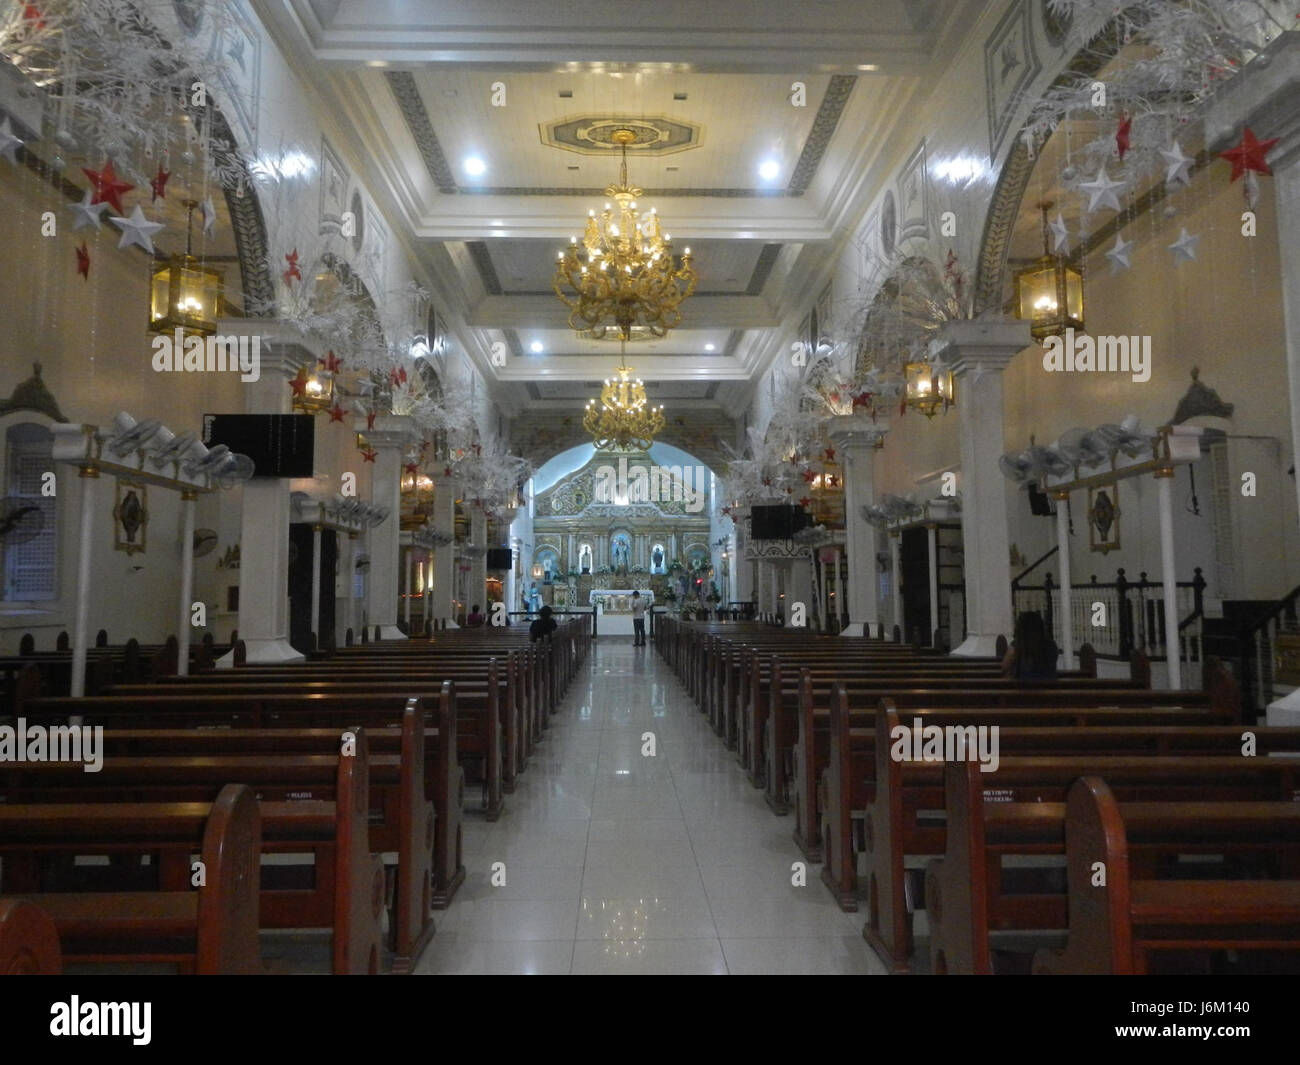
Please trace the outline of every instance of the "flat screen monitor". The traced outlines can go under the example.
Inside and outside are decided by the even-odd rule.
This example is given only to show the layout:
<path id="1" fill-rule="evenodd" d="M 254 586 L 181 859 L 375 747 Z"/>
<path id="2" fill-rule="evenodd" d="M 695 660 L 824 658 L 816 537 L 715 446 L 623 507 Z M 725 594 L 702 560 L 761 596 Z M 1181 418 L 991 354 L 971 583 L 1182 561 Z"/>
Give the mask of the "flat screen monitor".
<path id="1" fill-rule="evenodd" d="M 513 563 L 513 554 L 511 548 L 488 548 L 486 556 L 486 569 L 490 571 L 495 570 L 509 570 Z"/>
<path id="2" fill-rule="evenodd" d="M 255 465 L 254 478 L 311 478 L 314 472 L 314 416 L 307 414 L 204 414 L 203 419 L 203 442 L 210 447 L 223 443 L 233 452 L 244 454 L 252 459 Z"/>
<path id="3" fill-rule="evenodd" d="M 769 506 L 753 506 L 751 513 L 752 517 L 751 536 L 753 540 L 768 540 L 791 539 L 798 532 L 809 525 L 810 517 L 803 508 L 792 505 L 771 505 Z"/>

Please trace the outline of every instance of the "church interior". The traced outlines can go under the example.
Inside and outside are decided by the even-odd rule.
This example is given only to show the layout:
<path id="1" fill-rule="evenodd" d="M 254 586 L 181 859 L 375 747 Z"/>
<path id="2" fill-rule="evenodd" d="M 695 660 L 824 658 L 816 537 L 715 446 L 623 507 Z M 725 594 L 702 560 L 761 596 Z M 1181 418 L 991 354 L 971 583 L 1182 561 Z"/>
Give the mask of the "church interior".
<path id="1" fill-rule="evenodd" d="M 727 0 L 608 6 L 584 0 L 0 0 L 0 675 L 0 972 L 20 974 L 1193 974 L 1229 977 L 1300 972 L 1300 5 L 1294 0 Z"/>

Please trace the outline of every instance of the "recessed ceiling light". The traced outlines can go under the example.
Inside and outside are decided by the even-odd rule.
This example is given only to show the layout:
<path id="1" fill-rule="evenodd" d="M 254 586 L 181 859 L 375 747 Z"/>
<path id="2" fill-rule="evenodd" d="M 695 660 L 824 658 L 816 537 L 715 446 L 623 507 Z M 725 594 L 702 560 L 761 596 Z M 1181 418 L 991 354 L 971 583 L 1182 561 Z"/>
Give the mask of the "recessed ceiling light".
<path id="1" fill-rule="evenodd" d="M 367 66 L 373 68 L 385 68 L 388 66 L 388 62 L 383 60 L 371 60 L 366 63 Z"/>
<path id="2" fill-rule="evenodd" d="M 780 170 L 780 165 L 777 161 L 768 159 L 762 162 L 759 167 L 759 174 L 762 179 L 767 180 L 772 180 L 778 177 Z"/>
<path id="3" fill-rule="evenodd" d="M 673 99 L 676 101 L 683 101 L 687 100 L 687 93 L 683 92 L 675 92 L 673 95 Z"/>
<path id="4" fill-rule="evenodd" d="M 865 72 L 873 72 L 879 69 L 878 65 L 874 64 L 859 64 L 856 69 Z"/>
<path id="5" fill-rule="evenodd" d="M 464 161 L 464 168 L 467 174 L 474 176 L 479 176 L 486 172 L 486 164 L 483 159 L 477 156 L 469 156 Z"/>
<path id="6" fill-rule="evenodd" d="M 561 98 L 573 98 L 573 91 L 570 89 L 563 89 L 558 91 L 558 96 Z"/>
<path id="7" fill-rule="evenodd" d="M 715 351 L 715 345 L 712 343 L 706 343 L 705 346 L 705 352 L 711 352 Z"/>
<path id="8" fill-rule="evenodd" d="M 544 352 L 544 344 L 540 341 L 533 341 L 530 346 L 531 353 L 538 354 Z"/>

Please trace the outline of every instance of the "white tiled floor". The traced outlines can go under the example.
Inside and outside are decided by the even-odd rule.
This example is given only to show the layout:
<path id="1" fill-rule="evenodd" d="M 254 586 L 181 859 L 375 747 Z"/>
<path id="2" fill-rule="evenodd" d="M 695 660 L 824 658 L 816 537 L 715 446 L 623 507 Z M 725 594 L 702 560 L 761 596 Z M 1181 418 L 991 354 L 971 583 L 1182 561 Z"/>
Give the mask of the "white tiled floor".
<path id="1" fill-rule="evenodd" d="M 773 815 L 667 667 L 650 648 L 633 649 L 630 639 L 605 637 L 597 645 L 497 823 L 491 825 L 468 813 L 465 828 L 466 881 L 449 910 L 435 915 L 437 932 L 419 967 L 420 973 L 603 973 L 876 974 L 885 970 L 860 935 L 864 916 L 842 914 L 820 882 L 818 865 L 807 867 L 807 887 L 791 886 L 791 864 L 803 859 L 792 839 L 793 819 Z M 492 863 L 505 862 L 505 885 L 491 886 Z M 644 732 L 655 734 L 655 757 L 641 754 Z"/>

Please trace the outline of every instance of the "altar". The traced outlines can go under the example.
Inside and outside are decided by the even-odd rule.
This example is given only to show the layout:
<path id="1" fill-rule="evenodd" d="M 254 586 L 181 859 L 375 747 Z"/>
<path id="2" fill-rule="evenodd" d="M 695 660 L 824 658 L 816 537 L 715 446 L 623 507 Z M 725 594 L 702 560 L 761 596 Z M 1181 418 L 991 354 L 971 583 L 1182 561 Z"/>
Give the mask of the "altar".
<path id="1" fill-rule="evenodd" d="M 588 603 L 594 606 L 600 604 L 599 612 L 598 635 L 633 635 L 631 608 L 631 599 L 633 591 L 640 591 L 640 599 L 646 603 L 647 612 L 654 602 L 654 593 L 648 589 L 593 589 L 589 592 Z"/>

